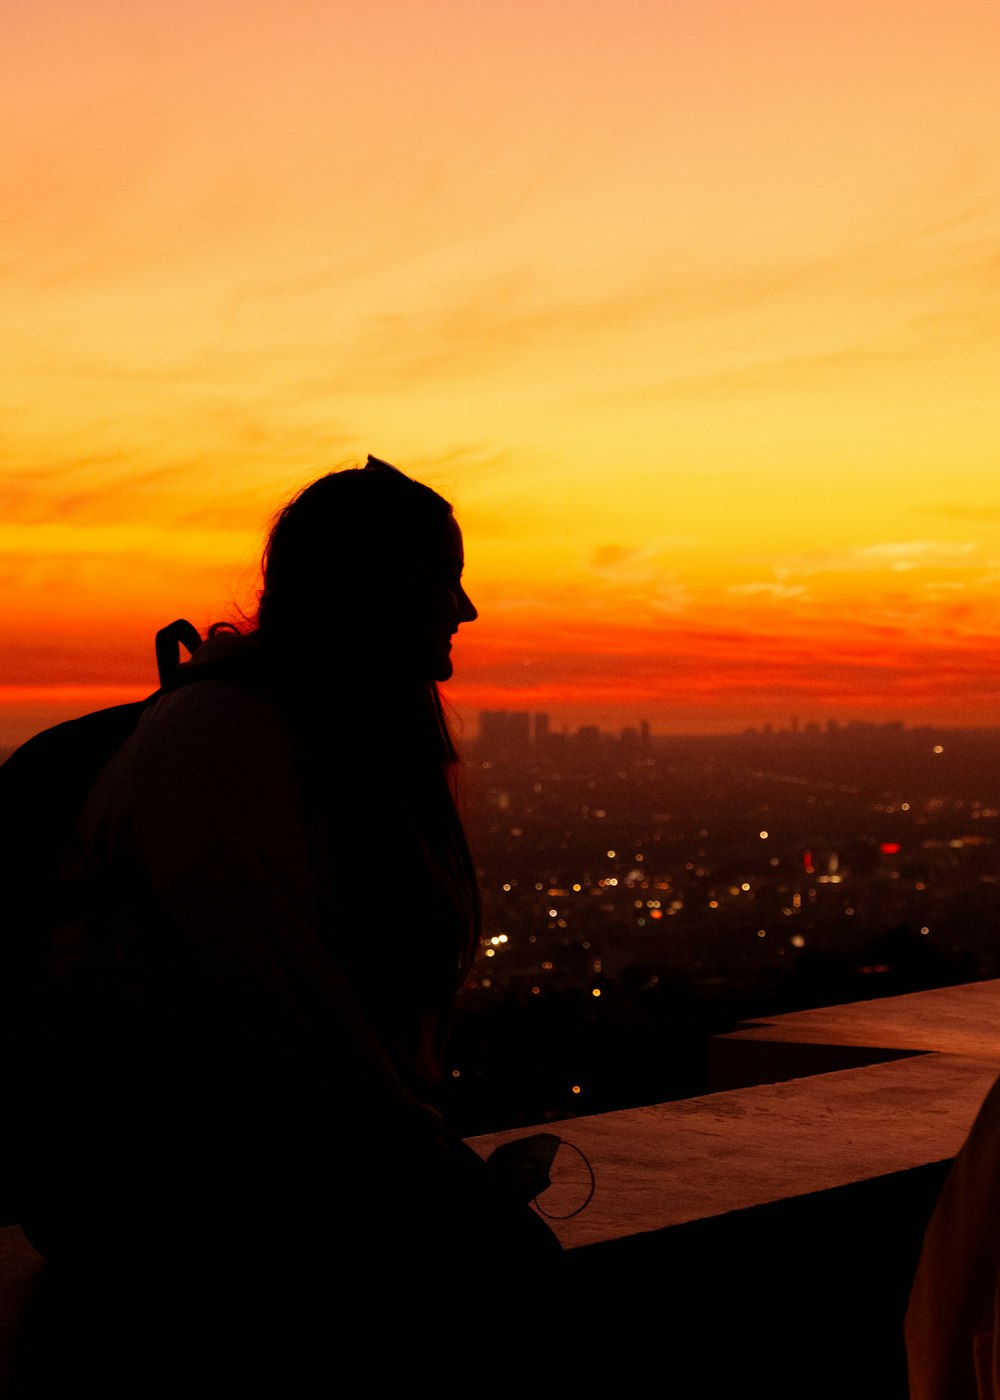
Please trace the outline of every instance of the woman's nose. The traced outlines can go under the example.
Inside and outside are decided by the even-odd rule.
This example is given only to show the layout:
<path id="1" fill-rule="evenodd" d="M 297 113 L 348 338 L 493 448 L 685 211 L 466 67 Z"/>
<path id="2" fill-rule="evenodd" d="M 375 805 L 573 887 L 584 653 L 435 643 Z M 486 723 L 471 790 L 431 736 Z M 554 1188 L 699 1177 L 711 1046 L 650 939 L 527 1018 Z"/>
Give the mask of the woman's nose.
<path id="1" fill-rule="evenodd" d="M 458 614 L 458 622 L 470 622 L 476 620 L 478 616 L 478 611 L 465 591 L 464 588 L 460 588 L 458 596 L 459 607 Z"/>

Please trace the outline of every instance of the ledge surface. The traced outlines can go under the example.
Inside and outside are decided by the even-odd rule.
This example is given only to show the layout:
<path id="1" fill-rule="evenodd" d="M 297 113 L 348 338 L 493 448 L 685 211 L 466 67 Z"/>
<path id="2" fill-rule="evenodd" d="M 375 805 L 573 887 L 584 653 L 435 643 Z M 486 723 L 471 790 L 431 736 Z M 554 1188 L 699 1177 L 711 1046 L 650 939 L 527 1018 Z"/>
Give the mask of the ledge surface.
<path id="1" fill-rule="evenodd" d="M 1000 980 L 990 980 L 836 1006 L 816 1008 L 768 1018 L 758 1018 L 716 1039 L 731 1041 L 758 1041 L 871 1047 L 914 1052 L 936 1052 L 1000 1060 Z"/>
<path id="2" fill-rule="evenodd" d="M 567 1249 L 654 1231 L 891 1174 L 954 1157 L 1000 1068 L 1000 1050 L 993 1061 L 935 1054 L 674 1102 L 551 1124 L 550 1129 L 581 1150 L 593 1168 L 596 1184 L 593 1200 L 578 1216 L 550 1222 Z M 589 1183 L 585 1166 L 570 1146 L 562 1146 L 551 1171 L 552 1185 L 540 1201 L 547 1215 L 565 1215 L 583 1201 Z M 527 1134 L 521 1130 L 469 1139 L 483 1157 L 501 1142 Z"/>

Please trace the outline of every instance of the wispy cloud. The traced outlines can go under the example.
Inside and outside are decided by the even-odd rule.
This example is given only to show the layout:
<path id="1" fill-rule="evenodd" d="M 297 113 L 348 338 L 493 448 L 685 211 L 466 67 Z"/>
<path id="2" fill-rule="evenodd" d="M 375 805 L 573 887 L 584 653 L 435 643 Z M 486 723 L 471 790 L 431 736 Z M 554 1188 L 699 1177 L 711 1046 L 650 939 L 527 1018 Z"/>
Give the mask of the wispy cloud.
<path id="1" fill-rule="evenodd" d="M 894 566 L 903 563 L 912 567 L 919 563 L 926 562 L 949 561 L 970 556 L 978 546 L 973 542 L 963 542 L 916 540 L 914 541 L 888 542 L 859 546 L 853 551 L 858 560 L 867 561 L 886 562 Z"/>
<path id="2" fill-rule="evenodd" d="M 984 567 L 984 562 L 975 556 L 980 547 L 976 541 L 920 540 L 876 542 L 833 550 L 781 555 L 772 566 L 775 577 L 781 581 L 832 574 L 869 572 L 873 569 L 884 569 L 896 573 L 910 572 L 918 568 L 967 570 Z"/>
<path id="3" fill-rule="evenodd" d="M 729 585 L 726 591 L 731 594 L 749 597 L 763 597 L 778 601 L 786 601 L 808 597 L 808 591 L 804 585 L 794 585 L 778 582 L 761 581 Z"/>

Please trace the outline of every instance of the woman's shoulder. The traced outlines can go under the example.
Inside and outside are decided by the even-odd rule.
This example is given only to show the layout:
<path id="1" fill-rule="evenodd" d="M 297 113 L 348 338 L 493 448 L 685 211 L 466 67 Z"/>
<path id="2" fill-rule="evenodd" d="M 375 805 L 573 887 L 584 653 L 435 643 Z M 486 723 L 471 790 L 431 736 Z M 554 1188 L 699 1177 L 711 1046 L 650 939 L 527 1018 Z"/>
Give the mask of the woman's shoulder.
<path id="1" fill-rule="evenodd" d="M 184 808 L 190 820 L 205 818 L 225 801 L 230 809 L 246 807 L 255 793 L 261 793 L 266 801 L 288 803 L 287 791 L 295 784 L 295 763 L 291 740 L 274 705 L 264 694 L 207 676 L 193 679 L 160 695 L 144 710 L 134 730 L 98 774 L 83 812 L 82 832 L 91 844 L 141 812 L 157 823 L 157 813 Z"/>
<path id="2" fill-rule="evenodd" d="M 243 715 L 277 716 L 278 712 L 273 699 L 261 690 L 209 674 L 186 677 L 185 682 L 166 691 L 157 697 L 143 718 L 155 719 L 162 724 L 169 718 L 175 720 L 204 716 L 206 721 L 217 715 L 232 717 Z"/>
<path id="3" fill-rule="evenodd" d="M 201 677 L 191 676 L 186 682 L 160 696 L 143 716 L 135 734 L 136 757 L 157 749 L 190 751 L 205 757 L 207 753 L 240 754 L 249 757 L 259 756 L 262 751 L 290 748 L 291 740 L 287 727 L 273 699 L 258 689 L 206 674 Z"/>
<path id="4" fill-rule="evenodd" d="M 157 699 L 142 720 L 146 734 L 162 733 L 177 727 L 202 730 L 234 725 L 239 729 L 245 724 L 280 728 L 280 718 L 262 668 L 254 636 L 231 632 L 211 633 L 190 660 L 179 667 L 174 681 Z"/>
<path id="5" fill-rule="evenodd" d="M 293 822 L 301 805 L 301 778 L 294 740 L 276 705 L 266 696 L 252 689 L 207 677 L 178 686 L 159 697 L 144 714 L 128 742 L 104 770 L 93 795 L 95 810 L 130 812 L 138 830 L 159 840 L 166 825 L 179 823 L 205 840 L 218 822 L 235 832 L 244 830 L 249 822 Z"/>

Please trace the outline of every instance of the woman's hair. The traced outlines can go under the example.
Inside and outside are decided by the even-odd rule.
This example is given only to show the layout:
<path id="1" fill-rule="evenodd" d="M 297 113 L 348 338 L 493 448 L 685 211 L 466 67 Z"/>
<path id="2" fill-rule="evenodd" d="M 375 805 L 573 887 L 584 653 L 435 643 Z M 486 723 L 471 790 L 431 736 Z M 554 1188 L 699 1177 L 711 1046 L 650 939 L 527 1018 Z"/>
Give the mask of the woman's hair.
<path id="1" fill-rule="evenodd" d="M 305 645 L 316 627 L 328 635 L 332 630 L 356 650 L 360 646 L 367 662 L 378 661 L 378 648 L 397 640 L 423 562 L 442 538 L 453 508 L 440 494 L 379 459 L 369 457 L 365 467 L 331 472 L 302 489 L 278 512 L 271 525 L 263 555 L 263 583 L 255 622 L 263 639 L 291 639 Z"/>
<path id="2" fill-rule="evenodd" d="M 363 999 L 369 982 L 380 983 L 369 1012 L 388 1048 L 427 1077 L 436 1078 L 452 1004 L 474 961 L 482 928 L 478 883 L 455 801 L 456 751 L 436 683 L 412 664 L 411 646 L 428 568 L 445 546 L 452 507 L 440 494 L 371 456 L 364 467 L 327 473 L 297 493 L 274 517 L 263 552 L 263 583 L 252 631 L 267 682 L 292 725 L 310 801 L 353 871 L 331 870 L 330 924 L 359 923 L 335 949 Z M 388 922 L 361 913 L 395 884 L 401 906 Z M 382 888 L 361 888 L 373 845 L 384 862 Z M 392 994 L 386 970 L 394 960 L 401 984 Z M 414 1001 L 420 1002 L 416 1024 L 404 1025 Z M 379 946 L 381 930 L 392 946 Z"/>

